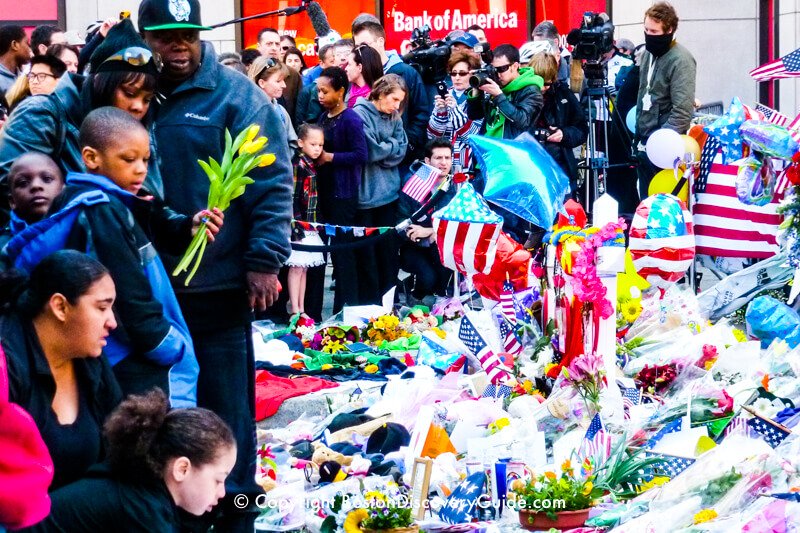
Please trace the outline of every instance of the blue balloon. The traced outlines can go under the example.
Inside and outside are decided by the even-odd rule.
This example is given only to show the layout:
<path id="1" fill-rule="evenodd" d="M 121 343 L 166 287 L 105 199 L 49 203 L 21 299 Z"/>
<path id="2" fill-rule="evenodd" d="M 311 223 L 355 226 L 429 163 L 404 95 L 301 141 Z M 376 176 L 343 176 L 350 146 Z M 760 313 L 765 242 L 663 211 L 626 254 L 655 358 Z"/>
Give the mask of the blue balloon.
<path id="1" fill-rule="evenodd" d="M 636 107 L 632 107 L 629 111 L 626 117 L 626 125 L 629 130 L 633 133 L 635 133 L 636 129 L 637 115 L 636 111 Z"/>
<path id="2" fill-rule="evenodd" d="M 569 179 L 559 166 L 540 144 L 529 134 L 525 133 L 514 140 L 507 140 L 475 135 L 469 136 L 469 142 L 484 174 L 486 183 L 483 194 L 487 200 L 528 221 L 542 228 L 551 228 L 557 212 L 563 212 L 564 197 L 570 192 Z"/>

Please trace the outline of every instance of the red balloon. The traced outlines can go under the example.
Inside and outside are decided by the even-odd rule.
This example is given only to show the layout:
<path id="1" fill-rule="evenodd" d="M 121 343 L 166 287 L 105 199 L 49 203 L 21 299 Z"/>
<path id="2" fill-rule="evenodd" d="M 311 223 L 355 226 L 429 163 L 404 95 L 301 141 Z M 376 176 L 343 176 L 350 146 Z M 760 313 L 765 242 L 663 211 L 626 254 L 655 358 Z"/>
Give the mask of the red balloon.
<path id="1" fill-rule="evenodd" d="M 520 244 L 501 231 L 498 239 L 496 257 L 489 274 L 480 273 L 473 275 L 472 280 L 476 289 L 481 296 L 495 301 L 499 300 L 503 285 L 507 277 L 514 287 L 515 291 L 520 291 L 528 288 L 529 261 L 531 260 L 531 254 Z"/>

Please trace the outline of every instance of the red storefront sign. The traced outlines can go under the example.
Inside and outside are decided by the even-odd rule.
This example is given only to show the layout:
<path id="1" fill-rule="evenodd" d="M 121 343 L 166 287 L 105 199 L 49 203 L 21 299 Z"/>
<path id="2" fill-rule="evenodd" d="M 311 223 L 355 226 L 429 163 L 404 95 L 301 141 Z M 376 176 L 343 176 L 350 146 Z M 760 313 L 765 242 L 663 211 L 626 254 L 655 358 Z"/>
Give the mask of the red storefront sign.
<path id="1" fill-rule="evenodd" d="M 393 3 L 384 3 L 384 24 L 387 36 L 387 49 L 406 50 L 412 29 L 427 25 L 431 27 L 431 37 L 435 39 L 443 38 L 449 32 L 455 30 L 465 30 L 475 24 L 482 26 L 492 46 L 507 43 L 518 45 L 529 39 L 529 27 L 528 4 L 526 0 L 468 0 L 467 2 L 435 3 L 423 0 L 395 0 Z"/>
<path id="2" fill-rule="evenodd" d="M 295 37 L 299 48 L 307 58 L 316 58 L 316 51 L 314 45 L 315 32 L 306 13 L 300 13 L 287 17 L 280 17 L 274 16 L 243 22 L 243 46 L 246 47 L 257 44 L 257 37 L 260 30 L 267 27 L 276 28 L 280 34 L 287 34 Z M 352 20 L 359 14 L 363 12 L 375 13 L 375 0 L 350 0 L 343 2 L 336 0 L 318 0 L 327 17 L 332 28 L 342 35 L 349 34 Z M 242 0 L 242 16 L 248 16 L 301 4 L 300 0 Z"/>

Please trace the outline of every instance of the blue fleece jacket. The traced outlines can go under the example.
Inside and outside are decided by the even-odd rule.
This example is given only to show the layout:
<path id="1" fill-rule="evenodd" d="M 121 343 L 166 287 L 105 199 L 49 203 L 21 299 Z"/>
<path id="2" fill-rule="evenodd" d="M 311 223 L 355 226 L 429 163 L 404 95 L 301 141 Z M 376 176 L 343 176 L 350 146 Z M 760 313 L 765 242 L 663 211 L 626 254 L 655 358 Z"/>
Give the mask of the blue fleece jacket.
<path id="1" fill-rule="evenodd" d="M 207 247 L 201 266 L 188 288 L 184 287 L 182 280 L 174 285 L 176 292 L 204 292 L 246 288 L 246 271 L 277 273 L 290 254 L 290 229 L 293 185 L 290 151 L 282 131 L 283 126 L 275 108 L 260 89 L 247 78 L 232 70 L 218 64 L 211 43 L 203 43 L 201 64 L 193 76 L 183 82 L 155 106 L 154 134 L 159 148 L 161 173 L 164 178 L 164 198 L 168 205 L 180 213 L 191 215 L 207 207 L 209 180 L 197 163 L 198 159 L 207 160 L 210 156 L 221 162 L 226 127 L 234 136 L 252 124 L 257 124 L 268 139 L 267 151 L 275 154 L 276 160 L 271 166 L 255 169 L 248 174 L 256 182 L 247 187 L 245 194 L 233 202 L 225 215 L 225 225 L 212 246 Z M 176 266 L 181 256 L 161 253 L 168 272 Z"/>

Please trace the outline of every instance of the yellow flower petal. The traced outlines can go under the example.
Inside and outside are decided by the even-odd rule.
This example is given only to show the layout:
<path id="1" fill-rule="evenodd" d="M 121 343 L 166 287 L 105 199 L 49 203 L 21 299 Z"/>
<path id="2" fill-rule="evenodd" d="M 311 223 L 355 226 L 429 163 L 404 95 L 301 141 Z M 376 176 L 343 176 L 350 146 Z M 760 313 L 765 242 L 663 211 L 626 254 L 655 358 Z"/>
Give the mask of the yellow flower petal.
<path id="1" fill-rule="evenodd" d="M 271 153 L 267 154 L 260 155 L 258 166 L 263 168 L 272 165 L 276 160 L 276 156 Z"/>
<path id="2" fill-rule="evenodd" d="M 247 133 L 245 139 L 245 143 L 250 142 L 254 140 L 258 134 L 260 130 L 260 126 L 256 124 L 253 124 L 248 128 Z"/>

